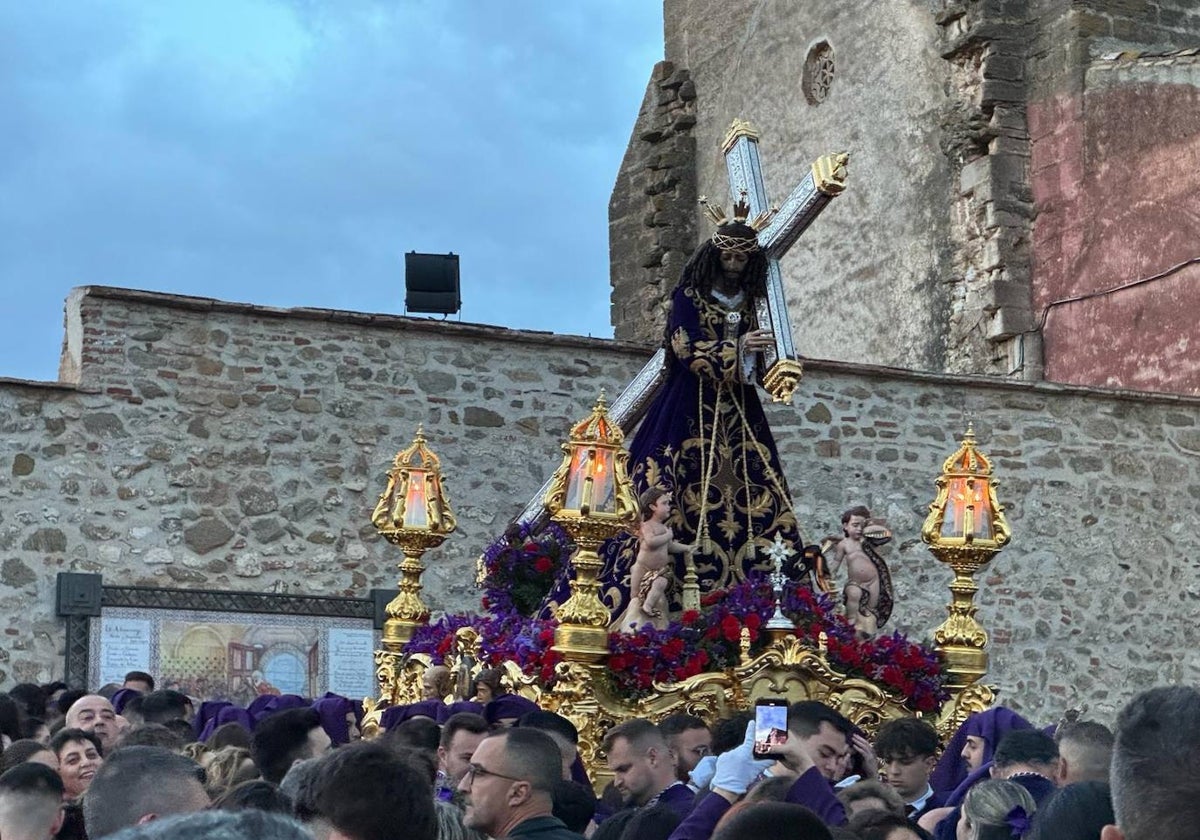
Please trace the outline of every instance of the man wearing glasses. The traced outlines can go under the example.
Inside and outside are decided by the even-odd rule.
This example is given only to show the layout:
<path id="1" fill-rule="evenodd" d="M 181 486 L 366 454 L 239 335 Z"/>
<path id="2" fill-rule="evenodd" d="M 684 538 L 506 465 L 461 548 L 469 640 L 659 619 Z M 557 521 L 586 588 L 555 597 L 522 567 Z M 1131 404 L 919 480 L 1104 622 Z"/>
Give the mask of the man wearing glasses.
<path id="1" fill-rule="evenodd" d="M 520 838 L 524 840 L 582 840 L 581 836 L 571 831 L 552 814 L 552 789 L 561 776 L 562 757 L 558 747 L 548 735 L 536 729 L 515 728 L 502 730 L 486 737 L 475 750 L 467 770 L 458 787 L 465 800 L 465 825 L 498 840 L 505 838 Z"/>

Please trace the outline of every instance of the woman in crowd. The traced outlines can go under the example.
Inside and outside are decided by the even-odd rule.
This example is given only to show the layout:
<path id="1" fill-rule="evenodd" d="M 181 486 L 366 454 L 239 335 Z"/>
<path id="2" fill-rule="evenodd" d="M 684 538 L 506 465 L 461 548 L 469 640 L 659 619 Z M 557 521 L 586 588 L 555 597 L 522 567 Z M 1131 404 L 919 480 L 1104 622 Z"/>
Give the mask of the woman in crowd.
<path id="1" fill-rule="evenodd" d="M 61 730 L 52 738 L 50 746 L 57 756 L 59 772 L 64 784 L 64 799 L 69 802 L 78 800 L 86 791 L 103 761 L 101 746 L 98 738 L 93 734 L 84 730 L 68 728 Z"/>
<path id="2" fill-rule="evenodd" d="M 961 816 L 957 826 L 957 840 L 1014 840 L 1022 837 L 1029 831 L 1036 806 L 1031 795 L 1019 784 L 1007 780 L 991 779 L 977 784 L 971 788 L 964 799 Z"/>

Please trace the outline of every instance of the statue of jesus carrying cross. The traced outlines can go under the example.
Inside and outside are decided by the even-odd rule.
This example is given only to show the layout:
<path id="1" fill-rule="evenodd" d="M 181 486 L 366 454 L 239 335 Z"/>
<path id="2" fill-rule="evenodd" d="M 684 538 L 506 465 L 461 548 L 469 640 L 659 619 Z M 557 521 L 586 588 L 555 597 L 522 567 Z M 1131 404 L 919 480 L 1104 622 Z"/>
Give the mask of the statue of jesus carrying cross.
<path id="1" fill-rule="evenodd" d="M 698 544 L 697 552 L 680 555 L 675 564 L 674 608 L 698 609 L 699 594 L 727 587 L 754 572 L 769 573 L 775 567 L 764 549 L 780 541 L 792 556 L 790 577 L 807 575 L 805 549 L 780 460 L 756 388 L 760 383 L 779 401 L 790 402 L 802 370 L 793 347 L 778 260 L 826 204 L 844 188 L 846 155 L 822 157 L 776 213 L 768 212 L 757 150 L 757 135 L 747 123 L 736 120 L 725 142 L 726 163 L 736 201 L 732 217 L 708 204 L 709 217 L 719 224 L 715 233 L 692 254 L 673 293 L 663 348 L 614 403 L 609 415 L 627 430 L 642 421 L 630 444 L 630 474 L 638 493 L 654 487 L 673 493 L 675 507 L 667 523 L 680 543 Z M 629 577 L 638 551 L 636 536 L 623 533 L 602 547 L 601 597 L 615 617 L 630 607 Z M 549 594 L 548 605 L 561 602 L 566 592 L 566 578 Z M 528 522 L 541 511 L 532 504 L 521 517 Z"/>

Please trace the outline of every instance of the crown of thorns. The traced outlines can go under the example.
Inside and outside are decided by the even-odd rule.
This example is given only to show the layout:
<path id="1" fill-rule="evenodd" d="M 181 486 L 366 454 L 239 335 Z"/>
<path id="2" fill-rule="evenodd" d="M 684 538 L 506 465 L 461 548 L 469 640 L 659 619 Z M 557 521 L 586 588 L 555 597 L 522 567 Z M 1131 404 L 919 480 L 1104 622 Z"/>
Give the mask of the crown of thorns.
<path id="1" fill-rule="evenodd" d="M 778 210 L 772 209 L 761 212 L 752 219 L 748 218 L 751 210 L 747 197 L 747 191 L 742 189 L 738 201 L 734 203 L 732 220 L 728 217 L 723 207 L 711 202 L 705 197 L 700 197 L 700 203 L 705 209 L 705 213 L 719 229 L 713 235 L 711 241 L 719 250 L 741 253 L 750 253 L 760 248 L 756 237 L 723 234 L 719 228 L 731 223 L 745 225 L 758 232 L 767 226 Z"/>

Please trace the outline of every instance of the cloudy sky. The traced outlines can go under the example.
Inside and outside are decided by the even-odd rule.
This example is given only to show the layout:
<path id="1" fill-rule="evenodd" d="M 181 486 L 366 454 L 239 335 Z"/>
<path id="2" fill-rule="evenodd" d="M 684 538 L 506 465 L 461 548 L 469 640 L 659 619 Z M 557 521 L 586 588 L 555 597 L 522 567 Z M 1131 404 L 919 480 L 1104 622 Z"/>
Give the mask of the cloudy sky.
<path id="1" fill-rule="evenodd" d="M 56 379 L 64 299 L 74 285 L 103 284 L 279 306 L 312 306 L 372 312 L 402 312 L 404 252 L 460 253 L 464 321 L 609 337 L 606 203 L 651 70 L 663 52 L 660 0 L 64 0 L 0 3 L 0 377 Z"/>

